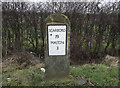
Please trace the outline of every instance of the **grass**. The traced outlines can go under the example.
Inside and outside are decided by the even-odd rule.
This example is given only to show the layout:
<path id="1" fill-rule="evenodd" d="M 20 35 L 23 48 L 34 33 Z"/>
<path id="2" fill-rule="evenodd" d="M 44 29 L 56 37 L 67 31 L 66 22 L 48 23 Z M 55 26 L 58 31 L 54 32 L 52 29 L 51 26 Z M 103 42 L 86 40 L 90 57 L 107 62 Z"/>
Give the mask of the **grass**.
<path id="1" fill-rule="evenodd" d="M 76 67 L 72 68 L 71 72 L 71 76 L 72 74 L 74 78 L 83 77 L 87 79 L 93 83 L 98 86 L 111 86 L 116 85 L 117 86 L 119 81 L 118 78 L 119 80 L 118 73 L 118 69 L 113 67 L 114 68 L 108 68 L 107 66 L 100 64 L 98 65 L 92 66 L 82 67 L 78 66 L 80 67 Z"/>
<path id="2" fill-rule="evenodd" d="M 92 83 L 97 86 L 117 86 L 119 81 L 118 73 L 118 69 L 114 67 L 108 67 L 102 64 L 94 65 L 78 66 L 71 66 L 70 69 L 70 77 L 68 79 L 58 80 L 50 80 L 46 81 L 44 75 L 45 77 L 45 73 L 40 70 L 40 68 L 43 66 L 39 64 L 38 65 L 27 68 L 20 70 L 17 69 L 12 71 L 4 72 L 2 76 L 3 84 L 3 86 L 9 86 L 7 85 L 12 86 L 79 86 L 78 81 L 81 77 L 82 78 Z M 9 68 L 10 70 L 10 67 Z M 4 71 L 4 68 L 3 69 Z"/>

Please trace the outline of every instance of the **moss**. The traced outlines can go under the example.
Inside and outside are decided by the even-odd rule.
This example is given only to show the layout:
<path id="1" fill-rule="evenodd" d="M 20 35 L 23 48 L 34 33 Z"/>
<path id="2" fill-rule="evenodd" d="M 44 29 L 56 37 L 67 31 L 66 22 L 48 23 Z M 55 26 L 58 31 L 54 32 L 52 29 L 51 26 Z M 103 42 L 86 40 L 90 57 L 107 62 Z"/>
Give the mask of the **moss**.
<path id="1" fill-rule="evenodd" d="M 55 13 L 56 14 L 52 14 L 47 17 L 45 21 L 45 40 L 44 38 L 45 42 L 44 41 L 45 49 L 45 54 L 46 70 L 46 77 L 47 79 L 51 79 L 52 76 L 52 79 L 57 78 L 63 78 L 68 77 L 69 73 L 69 64 L 70 60 L 69 62 L 70 54 L 70 46 L 69 48 L 70 44 L 70 22 L 68 18 L 68 17 L 63 14 Z M 51 24 L 66 24 L 67 26 L 67 54 L 64 56 L 49 56 L 48 53 L 48 47 L 47 40 L 48 42 L 47 37 L 47 25 L 48 25 Z"/>
<path id="2" fill-rule="evenodd" d="M 45 28 L 46 30 L 47 29 L 47 25 L 52 24 L 67 24 L 67 58 L 70 58 L 70 44 L 69 46 L 70 42 L 70 36 L 69 38 L 70 34 L 70 29 L 71 31 L 70 26 L 70 22 L 68 18 L 68 17 L 63 14 L 57 13 L 55 13 L 50 15 L 46 18 L 45 23 Z M 48 56 L 48 52 L 47 45 L 48 47 L 47 42 L 47 32 L 45 29 L 45 35 L 46 35 L 45 40 L 45 54 L 46 58 Z M 54 58 L 52 56 L 49 58 Z"/>
<path id="3" fill-rule="evenodd" d="M 56 14 L 52 14 L 47 17 L 45 21 L 47 22 L 45 23 L 65 23 L 70 24 L 70 22 L 68 18 L 68 17 L 63 14 L 55 13 Z"/>

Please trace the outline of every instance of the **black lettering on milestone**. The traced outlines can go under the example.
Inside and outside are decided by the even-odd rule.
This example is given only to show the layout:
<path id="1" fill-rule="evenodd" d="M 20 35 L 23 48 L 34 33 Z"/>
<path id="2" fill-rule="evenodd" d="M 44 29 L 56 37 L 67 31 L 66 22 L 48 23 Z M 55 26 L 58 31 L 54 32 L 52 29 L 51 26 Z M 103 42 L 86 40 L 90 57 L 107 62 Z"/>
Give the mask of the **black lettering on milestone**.
<path id="1" fill-rule="evenodd" d="M 51 44 L 64 44 L 64 41 L 51 41 Z"/>
<path id="2" fill-rule="evenodd" d="M 67 30 L 63 29 L 49 29 L 50 32 L 65 32 Z"/>
<path id="3" fill-rule="evenodd" d="M 49 29 L 50 32 L 54 32 L 52 30 L 54 29 Z"/>
<path id="4" fill-rule="evenodd" d="M 57 45 L 57 50 L 59 50 L 59 47 Z"/>
<path id="5" fill-rule="evenodd" d="M 51 41 L 51 44 L 56 44 L 56 42 L 55 41 Z"/>
<path id="6" fill-rule="evenodd" d="M 55 38 L 59 38 L 59 35 L 55 35 Z"/>

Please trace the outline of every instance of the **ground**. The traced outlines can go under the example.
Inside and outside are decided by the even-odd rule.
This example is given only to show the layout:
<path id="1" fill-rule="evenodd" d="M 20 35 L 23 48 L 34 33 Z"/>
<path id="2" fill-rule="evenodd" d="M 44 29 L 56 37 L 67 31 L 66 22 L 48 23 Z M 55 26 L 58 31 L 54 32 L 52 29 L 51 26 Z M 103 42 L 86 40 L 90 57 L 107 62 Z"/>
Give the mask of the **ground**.
<path id="1" fill-rule="evenodd" d="M 40 70 L 40 69 L 45 67 L 44 63 L 38 63 L 34 65 L 30 65 L 26 66 L 27 65 L 22 65 L 22 64 L 19 66 L 15 64 L 10 64 L 11 62 L 8 64 L 8 60 L 6 60 L 3 62 L 2 85 L 5 86 L 81 86 L 79 85 L 86 86 L 117 86 L 119 82 L 119 80 L 118 67 L 113 65 L 107 65 L 106 63 L 106 59 L 100 64 L 93 64 L 95 63 L 80 65 L 82 66 L 70 66 L 70 73 L 69 77 L 61 80 L 45 80 L 45 73 Z"/>

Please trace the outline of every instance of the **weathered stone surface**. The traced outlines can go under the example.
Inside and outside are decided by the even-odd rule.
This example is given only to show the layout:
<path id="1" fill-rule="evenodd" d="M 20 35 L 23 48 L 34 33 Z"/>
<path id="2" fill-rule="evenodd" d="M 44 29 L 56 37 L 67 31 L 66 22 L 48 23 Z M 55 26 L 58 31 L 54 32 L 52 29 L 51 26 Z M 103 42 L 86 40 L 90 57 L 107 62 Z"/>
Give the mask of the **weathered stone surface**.
<path id="1" fill-rule="evenodd" d="M 56 14 L 49 15 L 46 19 L 45 22 L 45 33 L 44 31 L 45 35 L 44 33 L 45 37 L 44 41 L 45 47 L 45 53 L 44 51 L 45 55 L 46 71 L 46 77 L 47 79 L 52 78 L 64 78 L 69 76 L 69 72 L 70 56 L 70 22 L 67 16 L 64 16 L 66 15 L 56 13 Z M 48 38 L 47 31 L 47 25 L 51 25 L 49 24 L 63 24 L 67 25 L 67 45 L 66 49 L 67 49 L 66 55 L 62 56 L 49 56 L 48 53 L 48 43 L 47 36 Z"/>
<path id="2" fill-rule="evenodd" d="M 58 56 L 60 57 L 55 57 L 51 59 L 50 58 L 46 58 L 46 77 L 49 78 L 56 78 L 67 77 L 69 74 L 69 59 L 64 57 Z"/>

